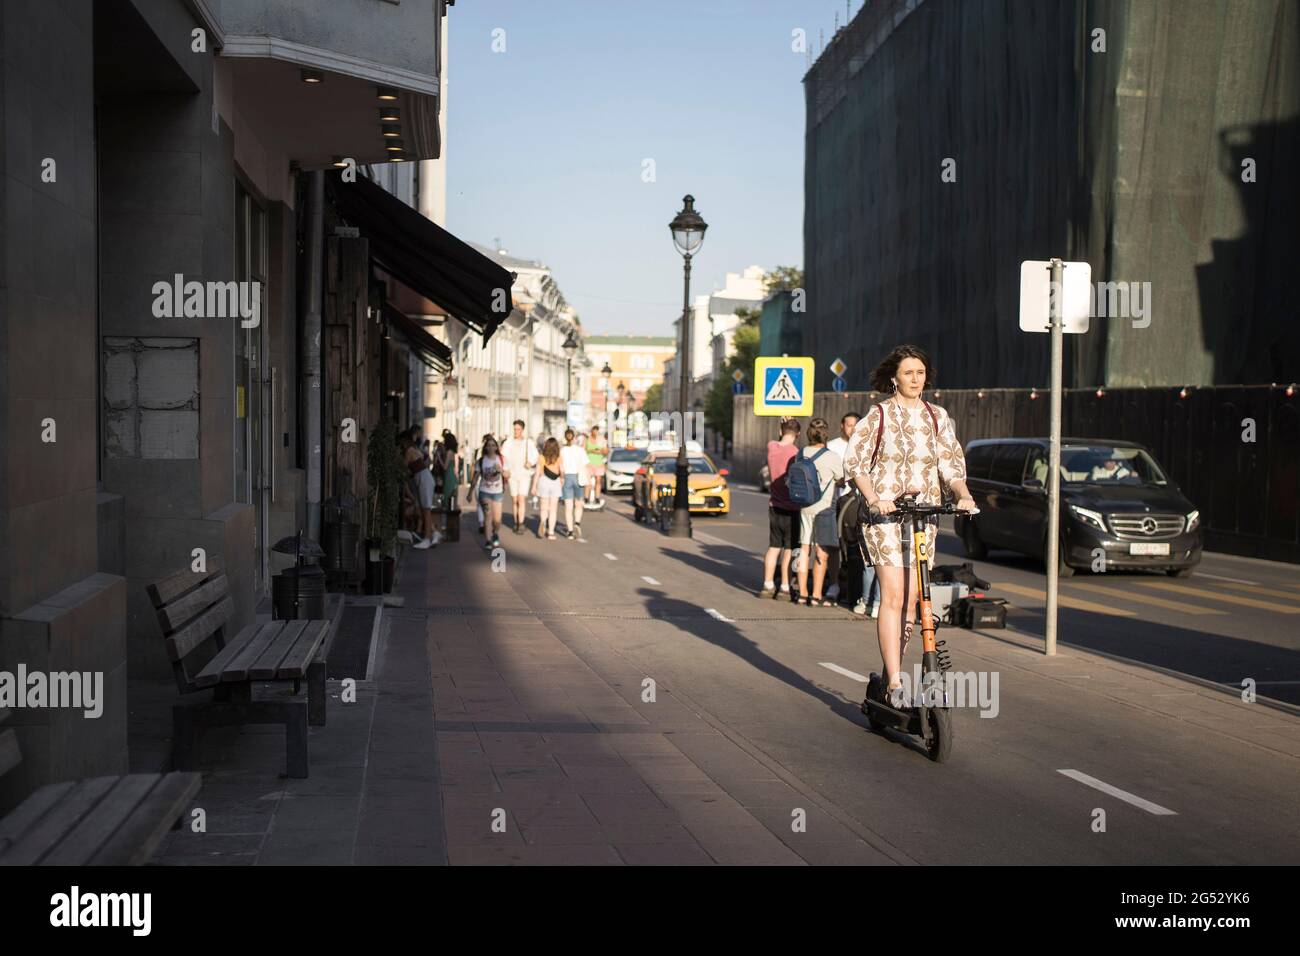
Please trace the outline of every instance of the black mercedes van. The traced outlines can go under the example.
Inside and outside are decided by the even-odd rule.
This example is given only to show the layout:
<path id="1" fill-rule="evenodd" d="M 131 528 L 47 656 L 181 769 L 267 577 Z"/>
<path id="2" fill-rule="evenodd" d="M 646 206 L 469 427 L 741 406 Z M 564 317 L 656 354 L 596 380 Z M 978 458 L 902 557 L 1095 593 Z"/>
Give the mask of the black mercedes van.
<path id="1" fill-rule="evenodd" d="M 1202 545 L 1199 511 L 1168 478 L 1147 448 L 1130 442 L 1063 437 L 1061 445 L 1060 503 L 1060 574 L 1070 576 L 1078 569 L 1100 568 L 1103 555 L 1106 570 L 1131 569 L 1162 570 L 1174 577 L 1189 577 L 1200 560 Z M 955 526 L 967 556 L 979 560 L 991 549 L 1006 549 L 1046 559 L 1049 441 L 1044 438 L 976 439 L 965 445 L 969 488 L 981 512 L 973 517 L 957 517 Z"/>

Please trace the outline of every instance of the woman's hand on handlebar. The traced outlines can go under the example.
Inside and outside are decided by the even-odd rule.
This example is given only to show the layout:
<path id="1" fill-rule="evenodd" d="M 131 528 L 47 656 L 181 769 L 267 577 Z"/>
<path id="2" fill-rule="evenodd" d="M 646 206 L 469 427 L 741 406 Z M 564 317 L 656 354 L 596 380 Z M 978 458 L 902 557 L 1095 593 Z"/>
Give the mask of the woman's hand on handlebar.
<path id="1" fill-rule="evenodd" d="M 979 510 L 974 500 L 969 495 L 958 499 L 955 506 L 957 510 L 965 512 L 976 512 Z"/>
<path id="2" fill-rule="evenodd" d="M 887 515 L 896 511 L 897 507 L 893 500 L 882 497 L 878 497 L 871 507 L 878 513 L 882 515 Z"/>

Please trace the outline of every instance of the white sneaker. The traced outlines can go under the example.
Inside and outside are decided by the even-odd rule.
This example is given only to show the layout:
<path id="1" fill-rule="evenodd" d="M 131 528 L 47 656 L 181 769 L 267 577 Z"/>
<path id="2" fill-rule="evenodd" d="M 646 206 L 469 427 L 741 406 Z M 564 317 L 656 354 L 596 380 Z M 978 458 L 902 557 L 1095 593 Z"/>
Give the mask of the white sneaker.
<path id="1" fill-rule="evenodd" d="M 876 604 L 872 606 L 870 617 L 873 619 L 878 619 L 879 615 L 879 605 Z"/>
<path id="2" fill-rule="evenodd" d="M 865 602 L 860 599 L 852 609 L 854 614 L 862 616 L 865 616 L 867 612 L 867 608 Z"/>
<path id="3" fill-rule="evenodd" d="M 409 544 L 413 543 L 419 539 L 410 531 L 403 529 L 399 529 L 396 533 L 399 540 L 405 543 Z"/>
<path id="4" fill-rule="evenodd" d="M 432 545 L 436 545 L 443 541 L 445 537 L 442 533 L 438 531 L 434 531 L 431 537 Z"/>
<path id="5" fill-rule="evenodd" d="M 413 546 L 416 549 L 425 550 L 433 547 L 435 543 L 431 537 L 430 539 L 424 539 L 420 541 Z"/>

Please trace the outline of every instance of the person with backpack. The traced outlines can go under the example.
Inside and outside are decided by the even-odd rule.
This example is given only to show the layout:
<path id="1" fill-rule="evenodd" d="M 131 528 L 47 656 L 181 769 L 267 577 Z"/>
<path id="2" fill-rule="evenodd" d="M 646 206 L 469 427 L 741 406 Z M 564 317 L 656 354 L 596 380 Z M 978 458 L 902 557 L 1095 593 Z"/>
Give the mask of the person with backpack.
<path id="1" fill-rule="evenodd" d="M 912 630 L 916 607 L 915 562 L 910 536 L 905 537 L 894 502 L 902 494 L 915 494 L 920 502 L 941 503 L 945 484 L 957 495 L 957 508 L 963 511 L 978 510 L 967 487 L 964 455 L 947 411 L 922 399 L 923 389 L 934 386 L 934 372 L 926 353 L 914 345 L 902 345 L 885 357 L 872 373 L 871 387 L 890 396 L 870 409 L 853 434 L 845 469 L 870 510 L 863 536 L 881 588 L 881 607 L 877 624 L 877 635 L 891 706 L 911 706 L 901 682 L 901 664 Z M 932 564 L 937 533 L 937 518 L 927 524 L 923 556 Z"/>
<path id="2" fill-rule="evenodd" d="M 847 548 L 841 539 L 841 547 L 834 552 L 830 552 L 827 574 L 830 583 L 826 590 L 826 597 L 839 604 L 840 592 L 841 561 L 857 550 Z M 847 457 L 848 442 L 861 417 L 855 412 L 848 412 L 840 419 L 840 434 L 827 442 L 827 447 L 840 458 L 842 463 Z M 852 490 L 847 484 L 847 478 L 842 478 L 836 485 L 832 505 L 839 513 L 844 495 Z"/>
<path id="3" fill-rule="evenodd" d="M 798 450 L 795 443 L 801 430 L 799 422 L 793 418 L 782 418 L 780 422 L 780 439 L 767 442 L 767 465 L 770 477 L 769 500 L 769 545 L 764 557 L 764 581 L 758 597 L 775 599 L 778 595 L 775 578 L 778 560 L 782 578 L 780 594 L 790 596 L 789 567 L 792 553 L 799 545 L 799 508 L 789 500 L 786 471 Z"/>
<path id="4" fill-rule="evenodd" d="M 813 418 L 808 428 L 808 443 L 788 466 L 786 478 L 790 500 L 800 507 L 800 532 L 801 550 L 797 573 L 800 598 L 795 602 L 810 607 L 834 607 L 836 602 L 822 596 L 830 552 L 839 549 L 837 512 L 833 505 L 838 482 L 845 476 L 841 457 L 827 447 L 830 427 L 823 418 Z M 809 562 L 814 562 L 811 595 L 808 589 Z"/>

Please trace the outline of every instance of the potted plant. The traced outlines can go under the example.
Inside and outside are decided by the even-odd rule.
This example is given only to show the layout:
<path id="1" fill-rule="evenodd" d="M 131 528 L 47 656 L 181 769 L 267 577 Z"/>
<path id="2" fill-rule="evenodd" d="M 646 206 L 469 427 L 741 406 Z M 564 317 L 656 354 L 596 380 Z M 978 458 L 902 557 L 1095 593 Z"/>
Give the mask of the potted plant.
<path id="1" fill-rule="evenodd" d="M 366 547 L 367 553 L 366 586 L 367 593 L 382 593 L 391 590 L 395 563 L 397 520 L 401 499 L 401 484 L 404 477 L 397 453 L 397 425 L 392 420 L 383 419 L 371 431 L 368 439 L 366 473 L 369 490 L 369 508 Z"/>

